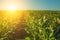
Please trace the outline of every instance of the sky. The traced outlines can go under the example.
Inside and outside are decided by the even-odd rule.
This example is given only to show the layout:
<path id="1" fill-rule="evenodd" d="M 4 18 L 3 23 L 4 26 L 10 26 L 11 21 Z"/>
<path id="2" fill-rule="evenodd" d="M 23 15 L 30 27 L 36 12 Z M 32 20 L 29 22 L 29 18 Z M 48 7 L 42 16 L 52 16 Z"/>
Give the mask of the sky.
<path id="1" fill-rule="evenodd" d="M 0 0 L 0 10 L 6 10 L 11 6 L 9 5 L 13 6 L 13 9 L 15 6 L 15 9 L 20 10 L 60 10 L 60 0 Z"/>

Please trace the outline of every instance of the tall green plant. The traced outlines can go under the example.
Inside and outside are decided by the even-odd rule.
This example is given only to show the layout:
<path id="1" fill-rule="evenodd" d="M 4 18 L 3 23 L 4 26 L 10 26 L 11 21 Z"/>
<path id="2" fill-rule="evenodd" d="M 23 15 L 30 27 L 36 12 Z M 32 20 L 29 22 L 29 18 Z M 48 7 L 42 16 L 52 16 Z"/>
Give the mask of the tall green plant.
<path id="1" fill-rule="evenodd" d="M 32 12 L 34 13 L 30 14 L 32 13 L 28 13 L 25 17 L 26 21 L 26 25 L 27 25 L 26 29 L 25 29 L 28 34 L 28 37 L 32 40 L 56 40 L 55 36 L 54 35 L 56 31 L 54 30 L 57 28 L 58 28 L 58 24 L 56 27 L 57 18 L 59 17 L 56 17 L 60 15 L 57 11 L 56 13 L 54 12 L 48 12 L 40 14 L 39 12 L 37 13 Z M 60 20 L 60 19 L 59 18 L 59 20 Z M 57 30 L 58 30 L 58 29 L 57 29 Z"/>

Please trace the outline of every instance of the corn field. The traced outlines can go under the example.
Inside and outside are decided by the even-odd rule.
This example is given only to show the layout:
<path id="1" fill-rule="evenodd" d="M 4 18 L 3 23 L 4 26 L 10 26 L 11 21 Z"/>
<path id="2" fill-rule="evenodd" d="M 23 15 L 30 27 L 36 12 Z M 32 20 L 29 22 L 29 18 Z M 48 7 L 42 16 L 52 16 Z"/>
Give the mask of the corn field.
<path id="1" fill-rule="evenodd" d="M 44 11 L 38 10 L 32 10 L 20 11 L 21 10 L 17 11 L 17 13 L 18 15 L 12 18 L 13 17 L 9 18 L 10 17 L 6 18 L 6 16 L 3 16 L 6 14 L 2 12 L 4 11 L 0 11 L 1 12 L 0 15 L 0 40 L 60 40 L 60 11 L 54 11 L 42 10 Z M 17 36 L 14 35 L 21 35 L 16 37 Z M 20 14 L 23 14 L 21 17 Z M 23 29 L 23 33 L 22 31 Z M 2 15 L 2 13 L 3 13 L 3 14 Z M 16 17 L 16 18 L 15 19 L 15 17 Z M 16 32 L 16 30 L 17 30 L 17 31 Z M 17 34 L 17 32 L 18 32 L 18 33 Z M 22 35 L 23 35 L 23 36 L 22 37 Z"/>

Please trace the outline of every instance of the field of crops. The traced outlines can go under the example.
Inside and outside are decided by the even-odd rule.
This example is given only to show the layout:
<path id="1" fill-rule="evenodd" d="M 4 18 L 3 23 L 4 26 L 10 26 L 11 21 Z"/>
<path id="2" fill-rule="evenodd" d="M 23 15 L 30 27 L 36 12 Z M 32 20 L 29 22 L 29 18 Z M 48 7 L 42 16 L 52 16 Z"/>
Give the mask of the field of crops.
<path id="1" fill-rule="evenodd" d="M 10 10 L 10 12 L 3 10 L 5 11 L 1 10 L 0 11 L 0 40 L 60 40 L 60 11 L 55 11 L 41 10 L 23 10 L 25 11 L 20 10 L 14 11 L 16 12 L 11 12 Z M 14 14 L 13 15 L 13 13 L 14 13 Z"/>

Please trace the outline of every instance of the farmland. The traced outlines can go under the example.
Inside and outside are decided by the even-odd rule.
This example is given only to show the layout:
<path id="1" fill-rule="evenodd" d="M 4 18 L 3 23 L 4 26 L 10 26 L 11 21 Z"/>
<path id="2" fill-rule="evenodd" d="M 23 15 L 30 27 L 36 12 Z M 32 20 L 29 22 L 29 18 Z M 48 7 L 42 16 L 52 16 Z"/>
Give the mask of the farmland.
<path id="1" fill-rule="evenodd" d="M 14 11 L 0 10 L 0 40 L 19 40 L 17 39 L 22 40 L 60 40 L 60 11 L 56 11 L 46 10 L 16 10 L 13 12 Z"/>

